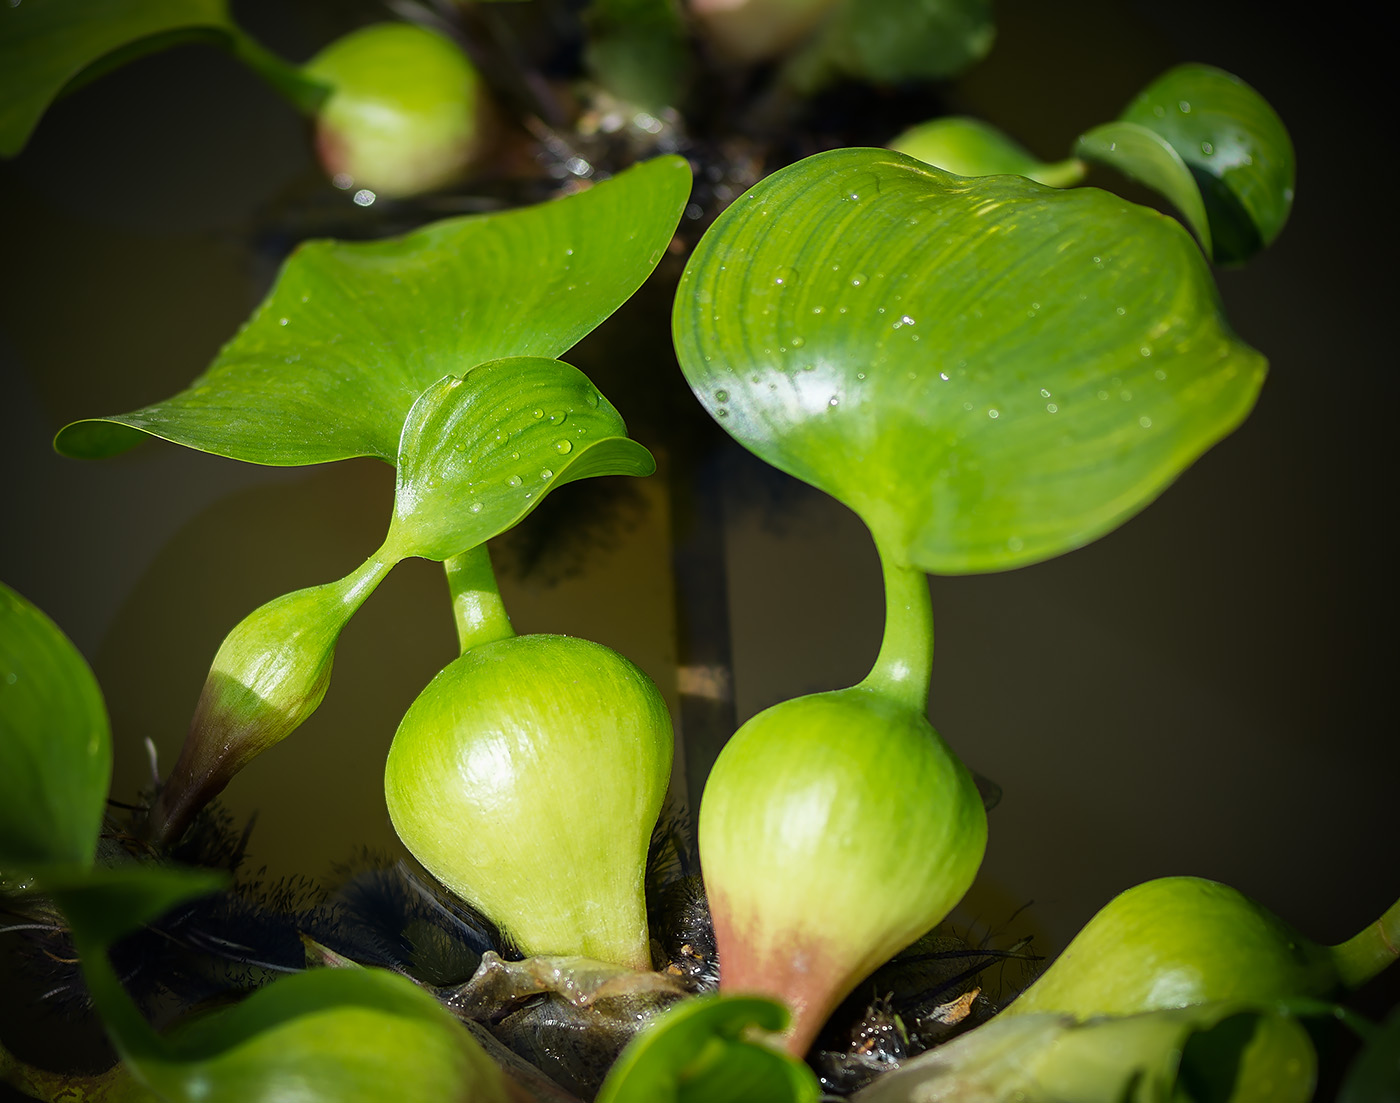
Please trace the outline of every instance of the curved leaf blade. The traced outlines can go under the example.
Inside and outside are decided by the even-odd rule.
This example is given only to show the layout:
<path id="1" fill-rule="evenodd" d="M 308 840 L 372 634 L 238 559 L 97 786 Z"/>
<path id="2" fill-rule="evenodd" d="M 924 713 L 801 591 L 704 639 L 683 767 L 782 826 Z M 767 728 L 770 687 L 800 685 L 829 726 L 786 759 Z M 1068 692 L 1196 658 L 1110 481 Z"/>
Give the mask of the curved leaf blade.
<path id="1" fill-rule="evenodd" d="M 80 5 L 59 0 L 29 0 L 0 8 L 0 156 L 13 157 L 19 153 L 51 103 L 89 68 L 122 52 L 129 57 L 184 40 L 232 33 L 225 0 L 88 0 Z"/>
<path id="2" fill-rule="evenodd" d="M 62 910 L 76 938 L 90 947 L 104 947 L 188 901 L 217 891 L 227 885 L 230 877 L 220 871 L 172 866 L 132 865 L 118 868 L 68 869 L 44 869 L 36 872 L 36 888 L 54 900 Z"/>
<path id="3" fill-rule="evenodd" d="M 1176 221 L 1095 189 L 1053 190 L 1011 175 L 963 180 L 886 151 L 853 149 L 817 155 L 768 177 L 723 213 L 695 251 L 679 287 L 672 323 L 680 362 L 694 393 L 730 434 L 763 459 L 835 496 L 860 515 L 889 554 L 928 571 L 952 573 L 1004 569 L 1044 559 L 1089 542 L 1144 507 L 1193 460 L 1237 425 L 1253 405 L 1266 368 L 1264 359 L 1230 333 L 1199 249 Z"/>
<path id="4" fill-rule="evenodd" d="M 396 555 L 413 555 L 441 561 L 476 546 L 515 525 L 557 485 L 585 477 L 608 474 L 649 475 L 656 467 L 648 449 L 628 438 L 621 415 L 578 369 L 560 361 L 540 358 L 509 358 L 478 365 L 460 378 L 447 377 L 425 389 L 405 422 L 399 449 L 394 517 L 387 543 Z"/>
<path id="5" fill-rule="evenodd" d="M 778 1049 L 751 1038 L 751 1030 L 780 1031 L 786 1027 L 790 1017 L 783 1005 L 762 997 L 740 997 L 714 994 L 679 1002 L 643 1030 L 625 1049 L 609 1073 L 596 1098 L 598 1103 L 814 1103 L 820 1095 L 820 1086 L 810 1068 Z"/>
<path id="6" fill-rule="evenodd" d="M 366 455 L 394 461 L 403 421 L 421 392 L 432 382 L 490 360 L 513 356 L 558 357 L 613 312 L 646 280 L 669 242 L 689 194 L 690 168 L 679 156 L 642 163 L 589 190 L 529 208 L 442 221 L 394 239 L 370 243 L 315 241 L 303 244 L 287 262 L 268 297 L 208 369 L 189 388 L 163 402 L 122 415 L 76 422 L 59 431 L 55 446 L 66 455 L 93 458 L 115 454 L 140 439 L 132 430 L 231 458 L 272 465 L 302 465 Z"/>
<path id="7" fill-rule="evenodd" d="M 1076 156 L 1115 167 L 1125 175 L 1155 190 L 1173 203 L 1197 236 L 1207 256 L 1212 254 L 1211 229 L 1201 192 L 1191 171 L 1173 146 L 1162 136 L 1135 123 L 1115 122 L 1097 127 L 1081 136 L 1076 143 Z"/>
<path id="8" fill-rule="evenodd" d="M 1291 138 L 1277 114 L 1260 94 L 1237 77 L 1207 65 L 1189 64 L 1175 67 L 1148 85 L 1122 112 L 1119 122 L 1135 124 L 1157 134 L 1176 151 L 1193 177 L 1211 225 L 1212 257 L 1220 263 L 1241 262 L 1274 240 L 1288 219 L 1294 196 L 1296 164 Z M 1109 163 L 1125 168 L 1123 157 Z M 1180 205 L 1172 191 L 1162 193 Z"/>
<path id="9" fill-rule="evenodd" d="M 102 695 L 89 666 L 67 637 L 37 607 L 0 583 L 0 864 L 27 867 L 55 864 L 85 867 L 92 863 L 110 781 L 112 753 L 109 723 Z"/>

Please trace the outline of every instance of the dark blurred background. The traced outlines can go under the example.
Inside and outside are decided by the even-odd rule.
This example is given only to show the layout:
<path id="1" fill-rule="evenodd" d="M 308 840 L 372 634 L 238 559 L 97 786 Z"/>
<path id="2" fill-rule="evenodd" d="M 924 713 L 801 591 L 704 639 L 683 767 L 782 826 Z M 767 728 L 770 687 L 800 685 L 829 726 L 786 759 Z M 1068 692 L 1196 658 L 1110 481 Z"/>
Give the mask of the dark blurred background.
<path id="1" fill-rule="evenodd" d="M 1269 356 L 1272 371 L 1254 414 L 1142 514 L 1096 544 L 1042 565 L 1003 574 L 932 580 L 937 640 L 931 718 L 967 763 L 1002 786 L 983 874 L 961 914 L 984 927 L 1006 927 L 1056 951 L 1113 894 L 1150 877 L 1187 872 L 1232 883 L 1322 942 L 1348 938 L 1400 895 L 1395 824 L 1400 751 L 1392 708 L 1396 666 L 1393 538 L 1383 535 L 1394 496 L 1394 125 L 1370 8 L 1346 7 L 1292 22 L 1267 3 L 1001 0 L 998 42 L 988 60 L 940 92 L 947 110 L 983 116 L 1047 159 L 1063 158 L 1078 132 L 1110 118 L 1154 75 L 1184 59 L 1212 63 L 1243 77 L 1272 103 L 1292 132 L 1300 165 L 1294 217 L 1276 244 L 1242 269 L 1217 273 L 1227 314 L 1240 336 Z M 392 501 L 392 471 L 374 460 L 287 471 L 249 466 L 154 442 L 109 462 L 71 462 L 51 452 L 51 435 L 71 419 L 131 409 L 177 391 L 202 369 L 260 298 L 286 249 L 308 233 L 369 233 L 384 211 L 358 209 L 320 177 L 301 118 L 241 67 L 211 48 L 190 46 L 140 61 L 58 103 L 19 159 L 0 165 L 0 365 L 4 411 L 0 578 L 48 611 L 90 660 L 108 700 L 118 752 L 114 795 L 130 800 L 150 776 L 144 739 L 171 765 L 211 658 L 227 629 L 265 599 L 345 574 L 381 541 Z M 518 629 L 573 632 L 606 642 L 639 662 L 678 705 L 675 548 L 697 540 L 693 517 L 702 517 L 728 616 L 737 720 L 788 696 L 855 682 L 873 661 L 883 616 L 877 562 L 862 526 L 840 506 L 715 442 L 713 455 L 674 456 L 675 428 L 646 388 L 680 386 L 667 343 L 669 291 L 659 284 L 609 322 L 576 356 L 662 460 L 663 474 L 619 501 L 585 541 L 528 569 L 529 550 L 509 553 L 504 588 Z M 455 648 L 441 569 L 413 560 L 398 568 L 345 631 L 327 701 L 298 735 L 253 764 L 226 795 L 240 818 L 257 812 L 251 863 L 319 877 L 362 846 L 394 851 L 381 790 L 382 761 L 399 716 Z M 298 60 L 379 10 L 366 3 L 261 1 L 234 8 L 267 44 Z M 1400 978 L 1391 975 L 1360 998 L 1376 1014 L 1400 999 Z M 696 507 L 695 478 L 713 495 L 708 511 Z M 1092 182 L 1128 190 L 1107 172 Z"/>

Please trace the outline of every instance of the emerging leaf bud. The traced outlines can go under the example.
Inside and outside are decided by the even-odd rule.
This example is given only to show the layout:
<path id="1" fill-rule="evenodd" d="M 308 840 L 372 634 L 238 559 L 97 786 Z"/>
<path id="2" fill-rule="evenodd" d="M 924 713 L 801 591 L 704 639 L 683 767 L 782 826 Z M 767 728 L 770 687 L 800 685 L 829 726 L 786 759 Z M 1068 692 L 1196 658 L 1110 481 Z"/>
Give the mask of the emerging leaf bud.
<path id="1" fill-rule="evenodd" d="M 442 35 L 411 23 L 386 23 L 367 26 L 332 43 L 305 66 L 305 73 L 330 85 L 332 90 L 317 114 L 317 149 L 324 169 L 341 185 L 367 189 L 385 196 L 411 196 L 438 189 L 459 179 L 480 151 L 488 121 L 487 97 L 475 68 L 458 47 Z"/>
<path id="2" fill-rule="evenodd" d="M 715 927 L 723 992 L 765 994 L 785 1001 L 794 1011 L 788 1046 L 795 1055 L 803 1054 L 832 1010 L 864 976 L 946 916 L 968 889 L 980 864 L 986 841 L 985 812 L 970 774 L 920 713 L 869 688 L 860 687 L 784 701 L 745 723 L 722 750 L 704 790 L 698 828 L 701 863 Z"/>
<path id="3" fill-rule="evenodd" d="M 652 681 L 630 662 L 599 644 L 564 636 L 534 635 L 503 639 L 472 648 L 439 673 L 409 709 L 395 735 L 386 766 L 385 797 L 395 829 L 414 856 L 445 885 L 499 923 L 526 954 L 580 955 L 636 969 L 651 968 L 643 879 L 650 836 L 668 787 L 674 739 L 667 709 Z"/>

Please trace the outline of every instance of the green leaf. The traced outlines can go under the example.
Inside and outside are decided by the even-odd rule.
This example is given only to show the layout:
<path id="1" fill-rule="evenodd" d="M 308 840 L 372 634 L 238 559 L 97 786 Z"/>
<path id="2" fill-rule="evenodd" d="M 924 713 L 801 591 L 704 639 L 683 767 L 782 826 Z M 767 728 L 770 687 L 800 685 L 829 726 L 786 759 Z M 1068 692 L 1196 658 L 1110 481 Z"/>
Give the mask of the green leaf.
<path id="1" fill-rule="evenodd" d="M 1211 229 L 1199 236 L 1216 261 L 1226 263 L 1243 261 L 1276 238 L 1291 211 L 1296 173 L 1294 151 L 1286 128 L 1267 101 L 1248 85 L 1229 73 L 1202 64 L 1178 65 L 1154 81 L 1125 108 L 1118 122 L 1149 130 L 1179 156 L 1184 174 L 1154 145 L 1130 130 L 1097 128 L 1084 136 L 1077 147 L 1078 156 L 1108 164 L 1156 189 L 1175 204 L 1198 231 L 1202 209 Z M 1193 187 L 1198 199 L 1187 197 Z"/>
<path id="2" fill-rule="evenodd" d="M 218 455 L 271 465 L 303 465 L 367 454 L 393 462 L 404 418 L 427 385 L 486 361 L 512 356 L 556 357 L 598 325 L 641 285 L 667 247 L 689 193 L 690 172 L 683 158 L 667 157 L 644 163 L 586 191 L 531 208 L 441 221 L 395 239 L 371 243 L 307 242 L 285 264 L 271 293 L 210 368 L 187 389 L 164 402 L 115 417 L 76 422 L 61 430 L 55 444 L 66 455 L 89 458 L 111 455 L 132 446 L 146 433 Z"/>
<path id="3" fill-rule="evenodd" d="M 556 360 L 520 357 L 480 364 L 459 378 L 448 376 L 424 390 L 405 422 L 399 448 L 394 518 L 386 544 L 395 556 L 414 555 L 441 561 L 482 543 L 518 523 L 553 487 L 582 478 L 605 474 L 649 475 L 656 467 L 648 449 L 629 439 L 621 416 L 578 369 Z"/>
<path id="4" fill-rule="evenodd" d="M 903 132 L 888 144 L 888 148 L 960 176 L 1007 174 L 1020 175 L 1050 186 L 1063 187 L 1078 183 L 1084 176 L 1084 165 L 1075 159 L 1053 164 L 1040 161 L 1022 146 L 1000 130 L 978 119 L 966 117 L 944 117 L 920 124 Z"/>
<path id="5" fill-rule="evenodd" d="M 787 76 L 799 90 L 810 92 L 842 77 L 881 83 L 943 79 L 957 75 L 989 52 L 996 35 L 990 0 L 846 0 L 831 15 L 814 38 L 788 65 Z"/>
<path id="6" fill-rule="evenodd" d="M 145 864 L 84 870 L 43 869 L 36 871 L 35 887 L 58 904 L 77 939 L 89 945 L 106 946 L 187 901 L 225 888 L 229 878 L 225 873 L 201 869 Z"/>
<path id="7" fill-rule="evenodd" d="M 113 768 L 109 722 L 100 690 L 87 663 L 66 636 L 36 607 L 0 583 L 0 868 L 12 864 L 24 867 L 49 864 L 91 865 Z"/>
<path id="8" fill-rule="evenodd" d="M 683 23 L 676 0 L 594 0 L 584 15 L 588 36 L 584 59 L 595 80 L 619 99 L 654 112 L 678 103 L 689 60 Z"/>
<path id="9" fill-rule="evenodd" d="M 1266 362 L 1229 331 L 1200 251 L 1176 221 L 1095 189 L 1053 190 L 1014 176 L 960 179 L 891 152 L 851 148 L 817 155 L 768 177 L 723 213 L 697 247 L 679 286 L 672 322 L 680 364 L 700 401 L 737 440 L 766 461 L 828 492 L 857 512 L 896 562 L 947 573 L 1002 569 L 1041 560 L 1087 543 L 1140 510 L 1200 454 L 1236 426 L 1253 406 Z"/>
<path id="10" fill-rule="evenodd" d="M 1400 1005 L 1389 1014 L 1382 1026 L 1373 1030 L 1362 1051 L 1348 1070 L 1338 1095 L 1338 1103 L 1400 1103 Z"/>
<path id="11" fill-rule="evenodd" d="M 812 1070 L 782 1051 L 754 1038 L 752 1030 L 779 1031 L 786 1027 L 789 1013 L 781 1004 L 765 998 L 706 995 L 682 1001 L 650 1024 L 627 1046 L 609 1073 L 595 1103 L 815 1103 L 821 1092 Z"/>
<path id="12" fill-rule="evenodd" d="M 229 49 L 295 101 L 309 106 L 325 90 L 252 42 L 230 19 L 225 0 L 25 0 L 0 7 L 0 156 L 9 157 L 19 154 L 45 111 L 62 92 L 143 55 L 187 41 L 209 41 Z"/>
<path id="13" fill-rule="evenodd" d="M 1306 1103 L 1313 1093 L 1317 1060 L 1307 1032 L 1286 1010 L 1230 1001 L 1078 1023 L 1063 1016 L 1040 1014 L 994 1020 L 902 1065 L 853 1097 L 854 1103 L 900 1103 L 917 1098 L 923 1103 L 958 1103 L 970 1099 L 1017 1099 L 1027 1103 L 1232 1103 Z"/>

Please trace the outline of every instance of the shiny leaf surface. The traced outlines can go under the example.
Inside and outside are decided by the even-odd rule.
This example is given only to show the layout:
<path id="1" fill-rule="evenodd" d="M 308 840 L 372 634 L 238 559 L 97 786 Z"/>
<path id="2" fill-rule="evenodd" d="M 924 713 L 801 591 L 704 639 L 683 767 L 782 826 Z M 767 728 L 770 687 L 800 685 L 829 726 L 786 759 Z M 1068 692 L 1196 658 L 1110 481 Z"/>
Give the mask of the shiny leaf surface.
<path id="1" fill-rule="evenodd" d="M 405 417 L 424 388 L 448 374 L 459 375 L 479 363 L 510 356 L 556 357 L 599 324 L 641 285 L 668 245 L 689 192 L 690 174 L 685 160 L 669 156 L 641 164 L 582 193 L 529 208 L 441 221 L 398 238 L 371 243 L 307 242 L 290 257 L 268 297 L 205 373 L 171 399 L 124 415 L 73 423 L 60 432 L 55 445 L 65 454 L 89 458 L 117 454 L 149 434 L 218 455 L 271 465 L 300 465 L 369 454 L 393 462 Z"/>
<path id="2" fill-rule="evenodd" d="M 51 864 L 91 865 L 112 770 L 110 727 L 101 692 L 87 662 L 57 626 L 28 601 L 0 583 L 0 865 L 27 866 Z"/>
<path id="3" fill-rule="evenodd" d="M 443 560 L 482 543 L 516 524 L 556 486 L 582 478 L 606 474 L 649 475 L 656 467 L 648 450 L 628 438 L 621 416 L 579 370 L 559 361 L 540 358 L 510 358 L 479 365 L 460 377 L 446 377 L 424 390 L 405 423 L 398 455 L 395 513 L 388 542 L 396 554 Z"/>
<path id="4" fill-rule="evenodd" d="M 1294 151 L 1287 130 L 1268 102 L 1248 85 L 1229 73 L 1202 64 L 1178 65 L 1154 81 L 1126 107 L 1118 122 L 1143 128 L 1161 138 L 1181 159 L 1196 189 L 1210 227 L 1209 236 L 1201 235 L 1216 262 L 1242 262 L 1276 238 L 1291 211 L 1296 173 Z M 1078 155 L 1103 162 L 1141 180 L 1171 200 L 1193 224 L 1198 217 L 1196 202 L 1185 198 L 1188 183 L 1178 170 L 1167 170 L 1160 151 L 1139 138 L 1115 142 L 1091 131 L 1079 144 Z"/>
<path id="5" fill-rule="evenodd" d="M 751 1036 L 751 1030 L 779 1031 L 787 1025 L 788 1013 L 780 1004 L 763 998 L 706 995 L 681 1002 L 653 1022 L 622 1052 L 595 1099 L 601 1103 L 815 1103 L 821 1091 L 814 1075 L 805 1064 Z"/>
<path id="6" fill-rule="evenodd" d="M 728 209 L 699 244 L 681 281 L 672 321 L 680 363 L 698 399 L 737 440 L 768 462 L 832 494 L 862 516 L 886 552 L 905 564 L 947 573 L 1001 569 L 1044 559 L 1088 542 L 1141 509 L 1204 450 L 1235 427 L 1251 408 L 1266 370 L 1263 357 L 1234 338 L 1223 318 L 1209 273 L 1191 237 L 1173 220 L 1095 189 L 1053 190 L 1013 176 L 960 179 L 891 152 L 853 148 L 817 155 L 768 177 Z"/>

